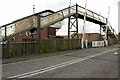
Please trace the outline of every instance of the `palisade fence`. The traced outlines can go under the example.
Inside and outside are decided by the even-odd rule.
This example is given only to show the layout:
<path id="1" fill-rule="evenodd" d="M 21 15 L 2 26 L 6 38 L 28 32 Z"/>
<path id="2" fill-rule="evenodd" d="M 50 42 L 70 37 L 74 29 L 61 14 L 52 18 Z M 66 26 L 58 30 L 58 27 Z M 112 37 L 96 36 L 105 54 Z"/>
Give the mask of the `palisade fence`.
<path id="1" fill-rule="evenodd" d="M 13 57 L 24 56 L 37 54 L 46 53 L 61 51 L 70 50 L 76 49 L 80 49 L 81 47 L 81 40 L 79 39 L 80 40 L 76 39 L 45 39 L 47 40 L 34 41 L 14 42 L 6 42 L 8 43 L 4 45 L 3 52 L 3 58 Z"/>

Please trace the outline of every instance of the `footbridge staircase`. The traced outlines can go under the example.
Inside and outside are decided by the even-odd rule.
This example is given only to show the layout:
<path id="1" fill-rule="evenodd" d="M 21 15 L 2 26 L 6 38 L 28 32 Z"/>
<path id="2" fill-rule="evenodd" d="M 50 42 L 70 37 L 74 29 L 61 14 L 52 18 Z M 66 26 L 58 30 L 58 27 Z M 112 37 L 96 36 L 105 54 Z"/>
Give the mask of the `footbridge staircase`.
<path id="1" fill-rule="evenodd" d="M 83 19 L 84 19 L 84 14 L 85 8 L 80 6 L 76 4 L 76 5 L 69 7 L 66 8 L 53 13 L 54 14 L 50 14 L 46 16 L 42 16 L 43 13 L 37 13 L 23 18 L 12 22 L 8 24 L 1 26 L 0 29 L 2 36 L 0 36 L 0 41 L 7 40 L 10 38 L 11 38 L 24 32 L 33 28 L 43 29 L 44 28 L 49 27 L 49 26 L 65 19 L 66 18 L 70 18 L 71 16 L 75 18 L 77 20 L 78 18 Z M 103 28 L 107 30 L 106 32 L 108 36 L 108 38 L 113 38 L 117 37 L 117 36 L 114 29 L 112 27 L 108 21 L 107 18 L 104 17 L 92 11 L 87 9 L 86 14 L 87 12 L 86 20 L 92 22 L 96 24 L 98 24 Z M 77 27 L 78 29 L 78 26 Z"/>

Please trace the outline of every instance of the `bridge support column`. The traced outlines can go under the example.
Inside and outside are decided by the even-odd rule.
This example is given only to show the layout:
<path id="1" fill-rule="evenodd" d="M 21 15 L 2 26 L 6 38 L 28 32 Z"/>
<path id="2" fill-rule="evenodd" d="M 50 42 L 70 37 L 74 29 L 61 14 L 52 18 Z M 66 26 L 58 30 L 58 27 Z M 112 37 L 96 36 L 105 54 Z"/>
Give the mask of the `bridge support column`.
<path id="1" fill-rule="evenodd" d="M 5 40 L 7 36 L 7 29 L 5 25 Z"/>
<path id="2" fill-rule="evenodd" d="M 106 35 L 108 41 L 109 38 L 108 35 L 109 35 L 108 32 L 108 28 L 106 33 L 107 37 Z"/>
<path id="3" fill-rule="evenodd" d="M 72 17 L 72 16 L 68 18 L 68 39 L 74 39 L 72 38 L 77 39 L 78 39 L 78 16 L 77 18 L 75 14 L 75 17 Z M 73 30 L 72 31 L 72 29 L 73 29 Z"/>
<path id="4" fill-rule="evenodd" d="M 37 29 L 38 27 L 37 32 L 38 36 L 38 40 L 40 40 L 41 36 L 41 25 L 40 18 L 41 20 L 40 15 L 37 15 Z"/>
<path id="5" fill-rule="evenodd" d="M 68 38 L 69 40 L 71 36 L 70 33 L 70 17 L 68 17 Z"/>
<path id="6" fill-rule="evenodd" d="M 101 37 L 102 39 L 101 35 L 102 25 L 100 25 L 100 40 L 102 40 Z"/>
<path id="7" fill-rule="evenodd" d="M 71 15 L 68 19 L 68 39 L 74 39 L 72 38 L 76 39 L 79 39 L 78 32 L 78 5 L 76 3 L 76 14 L 72 16 Z M 73 29 L 73 30 L 72 31 L 72 29 Z"/>
<path id="8" fill-rule="evenodd" d="M 108 30 L 108 19 L 106 19 L 106 39 L 107 41 L 109 37 Z"/>

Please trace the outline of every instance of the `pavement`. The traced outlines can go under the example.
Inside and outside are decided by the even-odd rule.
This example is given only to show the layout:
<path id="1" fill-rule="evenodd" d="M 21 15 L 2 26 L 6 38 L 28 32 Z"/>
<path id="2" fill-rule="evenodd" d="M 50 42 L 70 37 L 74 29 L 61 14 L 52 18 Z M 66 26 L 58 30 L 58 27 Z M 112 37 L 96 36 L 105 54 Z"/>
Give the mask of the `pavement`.
<path id="1" fill-rule="evenodd" d="M 3 79 L 16 79 L 14 80 L 21 78 L 116 78 L 120 77 L 118 75 L 118 55 L 113 54 L 116 52 L 117 52 L 120 46 L 118 45 L 112 45 L 112 46 L 97 48 L 80 49 L 74 50 L 64 51 L 51 53 L 45 54 L 31 55 L 33 56 L 26 56 L 17 58 L 13 58 L 3 59 L 2 71 L 3 71 L 2 73 Z"/>

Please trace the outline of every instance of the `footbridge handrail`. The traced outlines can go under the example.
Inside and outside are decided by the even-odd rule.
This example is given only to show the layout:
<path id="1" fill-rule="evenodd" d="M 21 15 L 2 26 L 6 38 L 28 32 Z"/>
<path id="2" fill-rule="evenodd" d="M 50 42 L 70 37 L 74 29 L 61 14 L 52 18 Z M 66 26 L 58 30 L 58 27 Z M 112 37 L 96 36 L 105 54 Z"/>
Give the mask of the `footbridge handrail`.
<path id="1" fill-rule="evenodd" d="M 73 5 L 75 6 L 68 7 L 66 8 L 53 13 L 46 16 L 41 16 L 43 14 L 45 13 L 43 13 L 39 14 L 39 13 L 23 18 L 15 21 L 6 25 L 1 26 L 0 29 L 2 37 L 1 35 L 0 37 L 0 41 L 5 40 L 3 39 L 7 39 L 11 37 L 15 37 L 14 36 L 22 33 L 33 28 L 37 28 L 37 15 L 41 15 L 39 16 L 41 17 L 40 20 L 41 25 L 40 26 L 41 28 L 45 28 L 48 27 L 53 24 L 63 20 L 63 19 L 67 18 L 76 14 L 82 15 L 82 17 L 84 17 L 84 13 L 85 9 L 84 11 L 85 8 L 78 5 Z M 94 20 L 98 22 L 106 24 L 107 23 L 107 19 L 104 17 L 92 11 L 87 9 L 87 18 Z M 111 25 L 109 25 L 111 29 L 112 31 L 112 29 Z"/>

